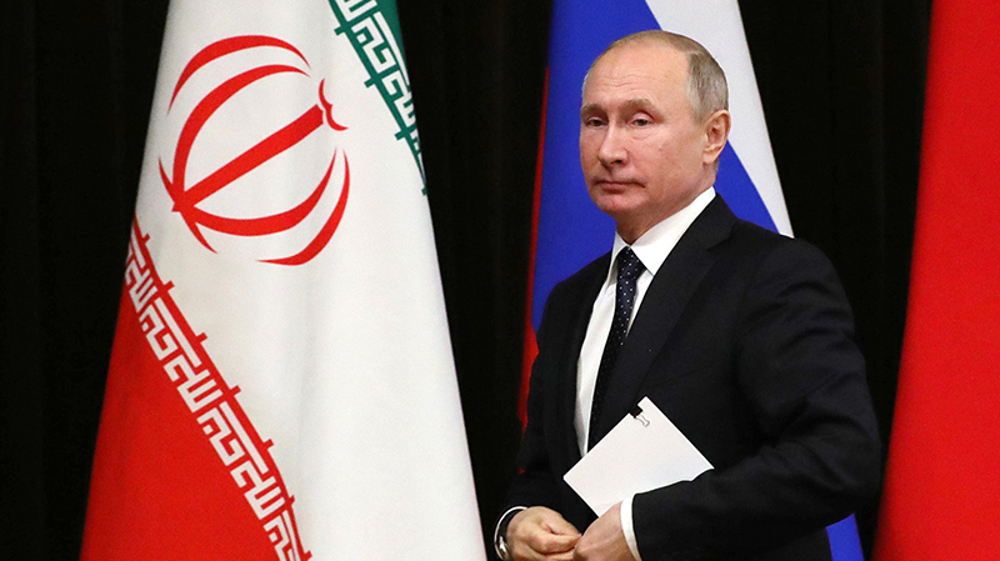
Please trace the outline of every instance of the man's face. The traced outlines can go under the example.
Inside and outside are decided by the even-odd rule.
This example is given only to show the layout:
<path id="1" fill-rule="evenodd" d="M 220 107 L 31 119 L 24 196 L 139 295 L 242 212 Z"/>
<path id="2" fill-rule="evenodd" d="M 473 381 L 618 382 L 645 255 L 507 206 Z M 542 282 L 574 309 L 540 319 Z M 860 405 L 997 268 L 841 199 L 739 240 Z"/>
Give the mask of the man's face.
<path id="1" fill-rule="evenodd" d="M 704 123 L 694 123 L 686 93 L 687 73 L 687 57 L 668 46 L 646 41 L 622 46 L 607 53 L 593 68 L 583 93 L 579 142 L 582 167 L 590 196 L 599 208 L 617 221 L 619 233 L 630 243 L 652 226 L 683 208 L 714 182 L 714 155 L 705 154 L 709 142 Z"/>

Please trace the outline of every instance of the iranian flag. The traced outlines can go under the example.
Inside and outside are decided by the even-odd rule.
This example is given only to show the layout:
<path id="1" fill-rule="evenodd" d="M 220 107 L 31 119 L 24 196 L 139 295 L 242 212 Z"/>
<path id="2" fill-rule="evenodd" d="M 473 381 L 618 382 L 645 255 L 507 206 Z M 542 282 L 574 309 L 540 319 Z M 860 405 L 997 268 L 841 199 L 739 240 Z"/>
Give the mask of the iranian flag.
<path id="1" fill-rule="evenodd" d="M 174 0 L 169 11 L 93 471 L 82 556 L 85 560 L 140 559 L 320 560 L 483 559 L 484 553 L 423 178 L 418 136 L 394 2 L 381 0 Z"/>
<path id="2" fill-rule="evenodd" d="M 956 0 L 933 3 L 921 164 L 908 312 L 888 461 L 875 545 L 875 561 L 934 561 L 944 559 L 991 561 L 1000 558 L 1000 353 L 1000 202 L 996 173 L 1000 164 L 999 117 L 995 109 L 1000 67 L 1000 4 L 985 0 Z"/>

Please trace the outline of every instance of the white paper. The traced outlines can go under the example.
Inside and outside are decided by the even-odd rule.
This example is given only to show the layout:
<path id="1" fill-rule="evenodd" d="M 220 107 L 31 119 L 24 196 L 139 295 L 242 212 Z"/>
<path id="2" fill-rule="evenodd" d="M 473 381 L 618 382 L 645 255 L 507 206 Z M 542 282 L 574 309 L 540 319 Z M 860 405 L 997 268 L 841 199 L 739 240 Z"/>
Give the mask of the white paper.
<path id="1" fill-rule="evenodd" d="M 642 413 L 635 417 L 629 413 L 585 456 L 564 475 L 564 479 L 584 500 L 596 514 L 600 515 L 629 495 L 667 486 L 680 481 L 688 481 L 714 467 L 655 405 L 649 398 L 645 397 L 639 403 Z"/>

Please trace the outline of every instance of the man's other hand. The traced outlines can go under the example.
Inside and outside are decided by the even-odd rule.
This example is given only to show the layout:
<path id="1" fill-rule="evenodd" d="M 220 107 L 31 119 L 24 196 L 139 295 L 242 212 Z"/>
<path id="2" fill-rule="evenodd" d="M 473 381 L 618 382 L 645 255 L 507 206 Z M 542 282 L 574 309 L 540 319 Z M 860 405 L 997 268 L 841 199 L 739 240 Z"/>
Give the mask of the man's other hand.
<path id="1" fill-rule="evenodd" d="M 580 532 L 557 512 L 545 507 L 535 506 L 522 511 L 513 517 L 507 527 L 507 541 L 514 561 L 572 561 L 574 557 L 574 548 L 580 538 Z"/>
<path id="2" fill-rule="evenodd" d="M 620 513 L 621 503 L 617 503 L 589 526 L 576 545 L 572 561 L 635 561 L 627 544 L 621 523 L 621 517 Z"/>

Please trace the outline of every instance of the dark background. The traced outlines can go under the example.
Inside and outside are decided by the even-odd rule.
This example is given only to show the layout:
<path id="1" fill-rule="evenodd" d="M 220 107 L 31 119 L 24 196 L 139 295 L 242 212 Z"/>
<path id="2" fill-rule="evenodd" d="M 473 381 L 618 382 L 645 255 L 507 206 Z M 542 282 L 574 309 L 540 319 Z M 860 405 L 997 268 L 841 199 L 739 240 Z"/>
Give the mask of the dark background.
<path id="1" fill-rule="evenodd" d="M 79 551 L 94 446 L 166 10 L 168 0 L 4 0 L 0 15 L 0 137 L 2 344 L 0 391 L 0 558 L 75 560 Z M 427 181 L 480 507 L 487 535 L 510 476 L 520 431 L 515 413 L 520 375 L 532 192 L 551 0 L 399 0 L 398 5 L 420 129 Z M 916 192 L 930 0 L 783 0 L 740 4 L 781 181 L 795 234 L 821 247 L 836 264 L 856 312 L 858 339 L 868 360 L 870 385 L 884 437 L 888 440 L 904 322 Z M 858 515 L 866 551 L 874 532 L 876 500 Z"/>

